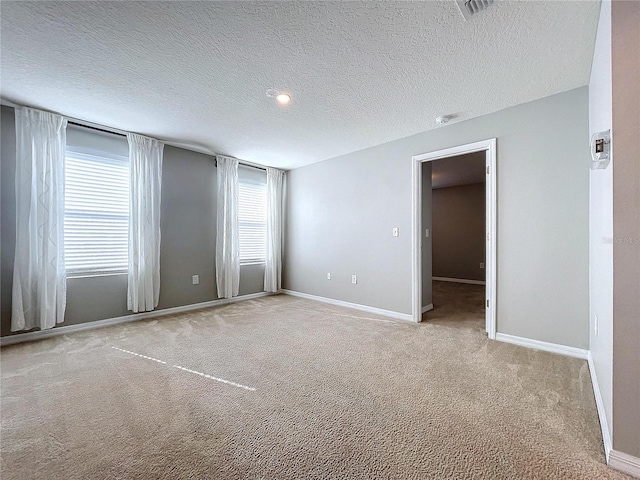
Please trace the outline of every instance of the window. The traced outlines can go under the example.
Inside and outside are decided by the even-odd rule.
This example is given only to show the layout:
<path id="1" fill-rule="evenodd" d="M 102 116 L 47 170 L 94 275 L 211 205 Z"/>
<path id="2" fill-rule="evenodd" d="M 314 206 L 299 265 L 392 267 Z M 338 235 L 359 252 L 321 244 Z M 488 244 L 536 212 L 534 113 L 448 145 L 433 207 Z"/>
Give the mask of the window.
<path id="1" fill-rule="evenodd" d="M 65 162 L 65 263 L 68 276 L 82 276 L 121 273 L 126 273 L 128 266 L 129 180 L 129 158 L 110 154 L 86 154 L 71 150 L 68 146 Z"/>
<path id="2" fill-rule="evenodd" d="M 265 263 L 266 251 L 267 193 L 265 184 L 257 184 L 239 181 L 238 214 L 239 238 L 239 256 L 241 264 L 260 263 Z"/>

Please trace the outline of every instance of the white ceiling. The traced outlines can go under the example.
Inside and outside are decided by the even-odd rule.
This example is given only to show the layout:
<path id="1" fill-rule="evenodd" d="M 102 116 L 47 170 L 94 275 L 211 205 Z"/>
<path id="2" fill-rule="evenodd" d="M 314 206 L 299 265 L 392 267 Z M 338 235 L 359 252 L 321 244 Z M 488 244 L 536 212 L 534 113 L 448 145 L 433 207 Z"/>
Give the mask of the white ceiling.
<path id="1" fill-rule="evenodd" d="M 485 169 L 486 161 L 486 153 L 483 151 L 443 159 L 430 162 L 432 169 L 432 187 L 434 189 L 447 187 L 482 183 L 486 181 Z"/>
<path id="2" fill-rule="evenodd" d="M 598 1 L 499 1 L 471 21 L 465 22 L 453 0 L 415 2 L 300 1 L 296 2 L 4 2 L 1 11 L 1 96 L 8 101 L 47 109 L 77 118 L 178 143 L 200 151 L 222 153 L 266 165 L 293 168 L 432 129 L 437 115 L 452 113 L 460 121 L 588 84 L 599 8 Z M 290 92 L 294 100 L 284 109 L 264 94 L 271 87 Z"/>

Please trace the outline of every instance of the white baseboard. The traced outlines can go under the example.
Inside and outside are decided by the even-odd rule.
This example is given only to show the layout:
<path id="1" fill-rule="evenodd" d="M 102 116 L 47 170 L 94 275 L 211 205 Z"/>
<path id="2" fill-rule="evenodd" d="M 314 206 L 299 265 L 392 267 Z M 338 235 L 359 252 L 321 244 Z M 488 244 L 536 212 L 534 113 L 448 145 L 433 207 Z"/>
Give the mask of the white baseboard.
<path id="1" fill-rule="evenodd" d="M 601 427 L 606 460 L 610 467 L 623 472 L 640 479 L 640 458 L 618 451 L 612 449 L 612 441 L 609 432 L 607 419 L 603 401 L 591 352 L 588 352 L 588 357 L 587 359 L 591 376 L 596 404 Z"/>
<path id="2" fill-rule="evenodd" d="M 139 313 L 83 323 L 81 324 L 56 327 L 51 329 L 31 332 L 6 336 L 0 338 L 0 346 L 5 346 L 25 342 L 44 339 L 60 335 L 136 321 L 145 319 L 158 317 L 201 309 L 263 297 L 273 293 L 260 292 L 236 297 L 228 299 L 219 299 L 211 301 Z"/>
<path id="3" fill-rule="evenodd" d="M 330 304 L 333 305 L 345 307 L 376 314 L 388 317 L 402 320 L 413 321 L 413 316 L 410 314 L 406 314 L 398 312 L 386 310 L 374 307 L 323 297 L 285 289 L 282 289 L 281 292 L 290 295 L 298 297 Z"/>
<path id="4" fill-rule="evenodd" d="M 596 371 L 591 352 L 588 352 L 588 356 L 587 359 L 596 403 L 598 416 L 599 417 L 603 441 L 606 460 L 609 462 L 610 453 L 612 449 L 612 443 L 609 431 L 605 408 L 597 377 Z"/>
<path id="5" fill-rule="evenodd" d="M 496 340 L 517 345 L 540 350 L 587 360 L 588 356 L 588 350 L 567 346 L 520 337 L 502 333 L 496 333 Z"/>
<path id="6" fill-rule="evenodd" d="M 468 284 L 485 285 L 486 283 L 485 281 L 473 280 L 465 279 L 461 279 L 445 277 L 432 277 L 432 280 L 439 281 L 449 282 L 462 283 Z"/>
<path id="7" fill-rule="evenodd" d="M 608 463 L 610 467 L 623 472 L 640 479 L 640 458 L 621 452 L 615 450 L 611 450 Z"/>
<path id="8" fill-rule="evenodd" d="M 421 311 L 423 314 L 431 310 L 433 310 L 434 307 L 432 303 L 422 307 Z"/>

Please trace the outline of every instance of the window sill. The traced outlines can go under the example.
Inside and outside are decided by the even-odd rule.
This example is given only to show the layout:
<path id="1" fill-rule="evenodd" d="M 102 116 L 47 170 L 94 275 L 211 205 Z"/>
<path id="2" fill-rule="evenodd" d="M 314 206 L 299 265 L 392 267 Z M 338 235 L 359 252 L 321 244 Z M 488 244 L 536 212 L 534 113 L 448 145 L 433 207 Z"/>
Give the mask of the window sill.
<path id="1" fill-rule="evenodd" d="M 71 274 L 67 274 L 66 279 L 88 278 L 99 277 L 104 277 L 119 276 L 128 275 L 128 272 L 111 272 L 107 273 L 83 273 Z"/>
<path id="2" fill-rule="evenodd" d="M 255 261 L 241 262 L 240 264 L 241 268 L 242 266 L 255 265 L 265 265 L 266 262 L 264 260 L 262 261 Z"/>

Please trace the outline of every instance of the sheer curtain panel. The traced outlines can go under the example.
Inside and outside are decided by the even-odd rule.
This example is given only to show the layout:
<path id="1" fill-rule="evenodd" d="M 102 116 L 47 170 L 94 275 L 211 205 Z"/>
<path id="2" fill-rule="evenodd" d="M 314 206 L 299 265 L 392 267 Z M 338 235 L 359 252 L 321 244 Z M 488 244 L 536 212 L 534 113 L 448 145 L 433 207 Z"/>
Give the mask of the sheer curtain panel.
<path id="1" fill-rule="evenodd" d="M 64 170 L 67 120 L 63 116 L 19 106 L 15 111 L 16 131 L 16 243 L 13 278 L 11 331 L 27 330 L 38 327 L 42 330 L 51 328 L 64 321 L 66 302 L 66 275 L 64 261 Z"/>
<path id="2" fill-rule="evenodd" d="M 278 169 L 267 167 L 267 230 L 266 253 L 264 288 L 266 292 L 276 292 L 280 290 L 281 286 L 282 256 L 283 205 L 283 192 L 284 172 Z"/>
<path id="3" fill-rule="evenodd" d="M 131 133 L 127 135 L 129 146 L 130 174 L 128 280 L 128 290 L 127 299 L 128 309 L 134 312 L 153 311 L 158 304 L 160 287 L 160 247 L 161 241 L 160 218 L 162 169 L 164 143 L 154 139 Z"/>
<path id="4" fill-rule="evenodd" d="M 239 188 L 238 171 L 238 160 L 217 155 L 217 224 L 216 247 L 216 275 L 217 293 L 219 298 L 230 298 L 238 295 L 240 271 L 239 258 L 238 195 Z"/>

